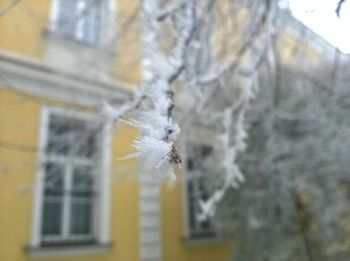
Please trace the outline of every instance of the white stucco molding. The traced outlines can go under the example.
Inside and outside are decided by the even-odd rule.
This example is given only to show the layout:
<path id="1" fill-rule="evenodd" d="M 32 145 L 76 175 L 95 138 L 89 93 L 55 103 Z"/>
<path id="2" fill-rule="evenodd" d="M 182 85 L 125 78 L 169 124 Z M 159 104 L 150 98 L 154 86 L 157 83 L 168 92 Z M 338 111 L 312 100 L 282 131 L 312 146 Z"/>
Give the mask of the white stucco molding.
<path id="1" fill-rule="evenodd" d="M 87 75 L 76 76 L 67 72 L 61 71 L 54 67 L 45 64 L 37 60 L 16 55 L 11 53 L 0 51 L 0 86 L 10 89 L 45 98 L 59 99 L 68 102 L 72 102 L 79 105 L 90 106 L 96 107 L 101 105 L 101 101 L 106 100 L 112 100 L 117 103 L 124 101 L 130 98 L 135 87 L 133 85 L 113 79 L 103 79 L 103 80 L 91 78 Z"/>

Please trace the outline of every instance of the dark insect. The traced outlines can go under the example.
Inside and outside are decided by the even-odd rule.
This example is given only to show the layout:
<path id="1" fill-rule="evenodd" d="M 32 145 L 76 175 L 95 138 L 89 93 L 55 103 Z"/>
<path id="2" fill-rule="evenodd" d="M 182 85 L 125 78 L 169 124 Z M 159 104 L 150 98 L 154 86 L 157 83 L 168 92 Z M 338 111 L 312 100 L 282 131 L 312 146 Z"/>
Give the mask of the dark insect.
<path id="1" fill-rule="evenodd" d="M 169 153 L 169 163 L 172 164 L 181 164 L 181 155 L 177 150 L 173 144 L 172 147 L 172 148 L 170 152 Z"/>

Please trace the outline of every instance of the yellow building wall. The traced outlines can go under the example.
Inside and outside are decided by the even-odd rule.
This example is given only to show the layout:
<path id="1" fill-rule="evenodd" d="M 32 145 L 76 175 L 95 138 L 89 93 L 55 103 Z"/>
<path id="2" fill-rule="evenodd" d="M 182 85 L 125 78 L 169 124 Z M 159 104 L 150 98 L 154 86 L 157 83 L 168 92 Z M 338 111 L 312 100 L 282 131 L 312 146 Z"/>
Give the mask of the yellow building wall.
<path id="1" fill-rule="evenodd" d="M 37 139 L 39 115 L 38 106 L 20 96 L 15 95 L 3 89 L 0 89 L 0 139 L 1 143 L 0 150 L 0 225 L 0 260 L 23 260 L 23 249 L 28 243 L 31 224 L 32 196 L 31 188 L 32 188 L 36 166 L 36 156 L 35 151 L 9 148 L 5 144 L 10 143 L 33 147 L 37 146 Z"/>
<path id="2" fill-rule="evenodd" d="M 279 52 L 280 60 L 283 64 L 292 65 L 298 66 L 308 64 L 306 65 L 317 64 L 322 58 L 322 53 L 320 53 L 303 41 L 302 37 L 301 35 L 299 39 L 287 32 L 284 32 L 279 35 L 276 46 Z"/>
<path id="3" fill-rule="evenodd" d="M 45 52 L 45 40 L 44 35 L 48 24 L 49 10 L 51 1 L 45 0 L 21 0 L 11 9 L 4 15 L 0 17 L 0 49 L 21 55 L 41 59 Z M 0 0 L 0 9 L 2 10 L 12 2 L 8 0 Z"/>
<path id="4" fill-rule="evenodd" d="M 115 60 L 112 66 L 112 72 L 114 77 L 118 79 L 136 84 L 140 84 L 141 76 L 140 59 L 142 50 L 140 45 L 141 41 L 140 34 L 141 36 L 140 20 L 139 5 L 137 0 L 117 0 L 117 5 L 116 9 L 117 13 L 116 18 L 117 23 L 116 28 L 116 51 Z"/>

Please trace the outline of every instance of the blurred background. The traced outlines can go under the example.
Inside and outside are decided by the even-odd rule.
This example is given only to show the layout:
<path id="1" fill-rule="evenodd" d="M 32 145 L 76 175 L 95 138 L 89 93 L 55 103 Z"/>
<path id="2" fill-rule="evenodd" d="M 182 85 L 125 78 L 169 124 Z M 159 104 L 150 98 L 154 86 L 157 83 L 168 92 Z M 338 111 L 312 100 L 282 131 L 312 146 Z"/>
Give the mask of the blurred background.
<path id="1" fill-rule="evenodd" d="M 319 261 L 350 260 L 350 44 L 348 34 L 350 26 L 350 2 L 345 0 L 305 1 L 241 0 L 0 0 L 0 261 L 52 260 L 87 260 L 96 261 L 119 260 L 178 260 Z M 132 145 L 141 131 L 125 123 L 153 107 L 153 101 L 163 95 L 149 78 L 150 71 L 161 78 L 175 68 L 166 82 L 168 90 L 165 97 L 171 101 L 167 117 L 180 125 L 181 131 L 175 145 L 182 158 L 181 166 L 175 164 L 176 181 L 163 180 L 154 169 L 145 171 L 139 158 L 124 157 L 135 151 Z"/>

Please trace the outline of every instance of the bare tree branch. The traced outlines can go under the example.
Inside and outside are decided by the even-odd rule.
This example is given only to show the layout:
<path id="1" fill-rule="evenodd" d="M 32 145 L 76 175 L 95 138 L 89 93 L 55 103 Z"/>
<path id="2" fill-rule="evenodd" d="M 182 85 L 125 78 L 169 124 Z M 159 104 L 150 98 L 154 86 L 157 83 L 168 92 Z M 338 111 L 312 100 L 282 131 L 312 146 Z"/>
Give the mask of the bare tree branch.
<path id="1" fill-rule="evenodd" d="M 10 0 L 10 1 L 4 8 L 0 10 L 0 17 L 5 15 L 13 9 L 21 0 Z"/>
<path id="2" fill-rule="evenodd" d="M 34 153 L 38 151 L 38 147 L 34 146 L 27 146 L 19 144 L 17 144 L 9 142 L 3 141 L 0 140 L 0 146 L 7 149 L 14 150 L 26 153 Z"/>
<path id="3" fill-rule="evenodd" d="M 159 10 L 157 18 L 158 21 L 162 21 L 169 17 L 170 16 L 175 15 L 173 14 L 179 10 L 179 9 L 183 8 L 186 3 L 186 1 L 182 0 L 180 1 L 175 1 L 170 4 L 167 6 L 160 10 Z"/>
<path id="4" fill-rule="evenodd" d="M 337 6 L 335 10 L 336 14 L 337 14 L 338 18 L 340 18 L 340 14 L 343 4 L 347 1 L 345 0 L 339 0 L 337 4 Z"/>

